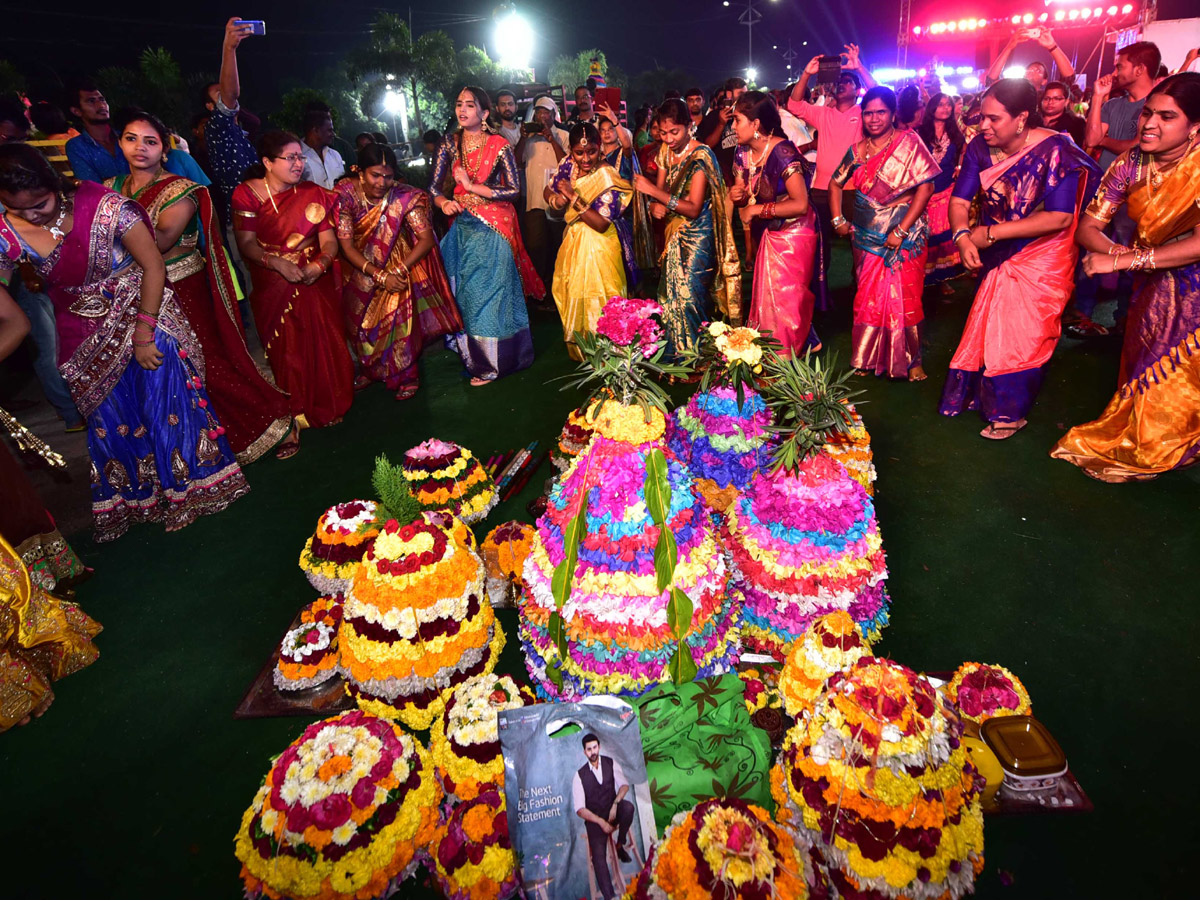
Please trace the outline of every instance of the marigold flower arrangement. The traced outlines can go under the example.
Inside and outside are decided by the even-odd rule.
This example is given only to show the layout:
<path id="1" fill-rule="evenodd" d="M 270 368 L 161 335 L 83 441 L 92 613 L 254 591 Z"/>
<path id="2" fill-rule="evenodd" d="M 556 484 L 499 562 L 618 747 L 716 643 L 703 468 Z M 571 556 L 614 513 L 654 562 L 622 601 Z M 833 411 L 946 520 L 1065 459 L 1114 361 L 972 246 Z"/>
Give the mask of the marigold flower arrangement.
<path id="1" fill-rule="evenodd" d="M 442 692 L 474 675 L 492 672 L 504 644 L 504 634 L 484 596 L 482 562 L 473 549 L 469 531 L 457 518 L 443 511 L 419 511 L 401 469 L 380 457 L 374 478 L 384 510 L 396 517 L 389 518 L 363 560 L 346 595 L 339 637 L 340 656 L 348 691 L 361 708 L 383 717 L 398 718 L 410 728 L 425 730 L 442 710 Z"/>
<path id="2" fill-rule="evenodd" d="M 1031 698 L 1019 678 L 1009 670 L 996 664 L 984 664 L 976 662 L 965 662 L 958 668 L 945 688 L 946 693 L 957 704 L 960 714 L 966 719 L 978 725 L 989 719 L 1004 716 L 1032 714 Z"/>
<path id="3" fill-rule="evenodd" d="M 355 500 L 330 507 L 319 519 L 314 535 L 308 539 L 300 555 L 299 564 L 312 586 L 325 595 L 344 591 L 353 575 L 354 570 L 371 545 L 379 530 L 375 501 Z"/>
<path id="4" fill-rule="evenodd" d="M 984 782 L 970 762 L 962 737 L 963 725 L 952 703 L 933 688 L 927 679 L 894 662 L 865 655 L 846 670 L 833 673 L 811 709 L 789 732 L 770 780 L 779 818 L 809 840 L 827 868 L 831 883 L 841 897 L 953 900 L 971 892 L 983 864 L 983 822 L 980 800 Z"/>
<path id="5" fill-rule="evenodd" d="M 657 683 L 725 673 L 736 661 L 738 650 L 735 617 L 725 587 L 725 565 L 707 505 L 692 493 L 692 478 L 684 465 L 663 450 L 667 396 L 647 376 L 667 369 L 656 364 L 662 353 L 661 327 L 651 318 L 661 310 L 655 302 L 638 300 L 610 303 L 604 311 L 610 322 L 593 338 L 577 333 L 588 374 L 577 384 L 599 383 L 586 416 L 596 429 L 587 449 L 572 461 L 551 492 L 523 571 L 525 589 L 520 608 L 521 635 L 527 666 L 540 697 L 572 700 L 596 693 L 640 694 Z"/>
<path id="6" fill-rule="evenodd" d="M 520 880 L 509 835 L 504 795 L 494 787 L 488 787 L 476 797 L 456 807 L 438 832 L 433 851 L 434 871 L 443 896 L 449 900 L 506 900 L 520 892 Z"/>
<path id="7" fill-rule="evenodd" d="M 861 415 L 853 404 L 847 403 L 852 421 L 848 431 L 833 431 L 827 437 L 824 449 L 827 453 L 844 466 L 852 477 L 861 484 L 870 496 L 874 497 L 874 485 L 877 477 L 869 435 Z"/>
<path id="8" fill-rule="evenodd" d="M 727 508 L 722 531 L 733 563 L 732 586 L 743 600 L 743 643 L 749 649 L 782 660 L 793 642 L 803 635 L 816 617 L 839 609 L 849 612 L 866 634 L 874 637 L 887 622 L 886 565 L 873 505 L 863 489 L 842 466 L 820 450 L 827 433 L 847 426 L 849 419 L 842 376 L 835 377 L 817 361 L 772 356 L 767 367 L 774 377 L 765 391 L 781 425 L 771 427 L 780 437 L 771 471 L 757 471 L 746 490 Z"/>
<path id="9" fill-rule="evenodd" d="M 777 709 L 782 708 L 782 700 L 774 678 L 767 672 L 754 667 L 740 667 L 737 674 L 744 683 L 743 696 L 748 713 L 752 716 L 763 709 Z"/>
<path id="10" fill-rule="evenodd" d="M 423 509 L 431 511 L 444 508 L 470 524 L 482 521 L 496 505 L 499 499 L 494 483 L 481 463 L 470 451 L 455 444 L 431 438 L 405 453 L 404 474 L 410 489 Z"/>
<path id="11" fill-rule="evenodd" d="M 510 521 L 493 528 L 480 544 L 480 553 L 486 569 L 488 595 L 494 607 L 504 605 L 514 584 L 519 585 L 524 563 L 530 551 L 536 529 L 529 523 Z"/>
<path id="12" fill-rule="evenodd" d="M 775 823 L 764 809 L 738 800 L 713 800 L 700 803 L 695 809 L 677 814 L 640 874 L 628 885 L 624 900 L 804 900 L 809 896 L 809 880 L 815 876 L 806 850 L 787 829 Z"/>
<path id="13" fill-rule="evenodd" d="M 430 738 L 432 757 L 444 790 L 450 799 L 460 801 L 472 800 L 490 785 L 503 789 L 504 767 L 497 724 L 497 713 L 502 710 L 519 708 L 537 701 L 528 687 L 518 686 L 509 676 L 481 675 L 471 678 L 445 693 L 443 712 L 433 720 Z"/>
<path id="14" fill-rule="evenodd" d="M 864 638 L 858 625 L 848 613 L 839 610 L 816 618 L 802 638 L 794 643 L 786 656 L 779 680 L 779 688 L 786 712 L 794 718 L 811 709 L 827 680 L 833 673 L 847 669 L 862 657 L 872 655 L 870 642 Z"/>
<path id="15" fill-rule="evenodd" d="M 234 842 L 247 897 L 292 898 L 296 900 L 365 900 L 384 896 L 417 869 L 436 834 L 441 793 L 427 752 L 412 736 L 383 720 L 356 710 L 313 724 L 276 759 L 243 819 Z"/>
<path id="16" fill-rule="evenodd" d="M 590 440 L 594 430 L 592 423 L 586 418 L 587 404 L 571 412 L 559 436 L 556 453 L 552 457 L 552 463 L 560 471 L 565 470 L 572 459 L 582 451 Z"/>

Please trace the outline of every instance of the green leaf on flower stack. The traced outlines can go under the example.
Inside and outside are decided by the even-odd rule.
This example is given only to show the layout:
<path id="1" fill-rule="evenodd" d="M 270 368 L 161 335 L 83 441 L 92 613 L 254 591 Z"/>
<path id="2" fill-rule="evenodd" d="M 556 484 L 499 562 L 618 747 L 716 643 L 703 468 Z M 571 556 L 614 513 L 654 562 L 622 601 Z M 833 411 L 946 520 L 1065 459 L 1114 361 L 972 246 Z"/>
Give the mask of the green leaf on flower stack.
<path id="1" fill-rule="evenodd" d="M 676 651 L 672 656 L 668 664 L 668 669 L 674 683 L 678 685 L 692 682 L 698 673 L 698 669 L 692 655 L 691 647 L 685 643 L 680 643 Z"/>
<path id="2" fill-rule="evenodd" d="M 377 510 L 377 517 L 382 520 L 395 519 L 401 526 L 409 524 L 416 520 L 421 512 L 421 505 L 412 493 L 407 480 L 404 476 L 402 466 L 391 464 L 384 453 L 377 457 L 372 478 L 372 485 L 382 508 Z"/>

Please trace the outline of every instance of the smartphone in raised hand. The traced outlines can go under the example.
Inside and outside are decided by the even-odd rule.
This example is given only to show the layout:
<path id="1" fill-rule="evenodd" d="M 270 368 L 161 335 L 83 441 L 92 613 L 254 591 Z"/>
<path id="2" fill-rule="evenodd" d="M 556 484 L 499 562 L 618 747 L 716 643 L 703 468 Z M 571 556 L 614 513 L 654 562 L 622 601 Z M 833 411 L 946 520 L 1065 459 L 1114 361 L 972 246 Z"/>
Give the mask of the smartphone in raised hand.
<path id="1" fill-rule="evenodd" d="M 237 26 L 251 26 L 251 35 L 261 36 L 265 36 L 266 32 L 265 20 L 236 20 L 234 24 Z"/>

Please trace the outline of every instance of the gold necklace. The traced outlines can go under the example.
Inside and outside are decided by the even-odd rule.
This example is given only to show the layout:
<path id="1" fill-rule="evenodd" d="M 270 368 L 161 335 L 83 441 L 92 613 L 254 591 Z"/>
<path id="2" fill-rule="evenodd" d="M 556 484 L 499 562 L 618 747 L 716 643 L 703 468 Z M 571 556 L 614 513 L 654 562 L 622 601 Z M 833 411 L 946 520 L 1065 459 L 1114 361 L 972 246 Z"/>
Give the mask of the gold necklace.
<path id="1" fill-rule="evenodd" d="M 672 163 L 672 165 L 679 165 L 686 157 L 689 149 L 691 148 L 693 142 L 690 138 L 682 150 L 678 154 L 668 146 L 668 153 Z"/>
<path id="2" fill-rule="evenodd" d="M 867 138 L 866 141 L 868 148 L 868 152 L 864 154 L 864 160 L 872 158 L 873 156 L 890 146 L 897 133 L 896 129 L 893 128 L 887 140 L 882 147 L 876 146 L 874 142 L 871 138 Z"/>
<path id="3" fill-rule="evenodd" d="M 481 130 L 474 135 L 470 132 L 464 132 L 464 140 L 463 144 L 465 152 L 476 152 L 487 142 L 487 134 Z"/>

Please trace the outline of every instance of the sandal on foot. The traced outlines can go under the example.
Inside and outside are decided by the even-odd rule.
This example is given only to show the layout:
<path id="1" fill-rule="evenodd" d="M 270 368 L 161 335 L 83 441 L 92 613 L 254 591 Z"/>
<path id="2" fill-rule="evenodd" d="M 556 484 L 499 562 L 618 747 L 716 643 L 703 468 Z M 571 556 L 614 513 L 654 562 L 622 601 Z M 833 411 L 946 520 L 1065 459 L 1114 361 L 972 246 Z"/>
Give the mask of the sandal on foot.
<path id="1" fill-rule="evenodd" d="M 371 379 L 365 376 L 359 376 L 354 379 L 353 388 L 356 393 L 368 387 L 372 383 Z"/>
<path id="2" fill-rule="evenodd" d="M 418 385 L 404 385 L 399 388 L 395 394 L 395 399 L 399 401 L 410 399 L 415 396 L 418 391 Z"/>
<path id="3" fill-rule="evenodd" d="M 490 384 L 493 379 L 488 379 L 476 377 L 472 377 L 469 382 L 471 386 L 481 386 L 485 385 Z"/>
<path id="4" fill-rule="evenodd" d="M 1010 438 L 1026 426 L 1028 420 L 1022 419 L 1015 422 L 992 422 L 980 432 L 981 436 L 990 440 L 1004 440 Z"/>

